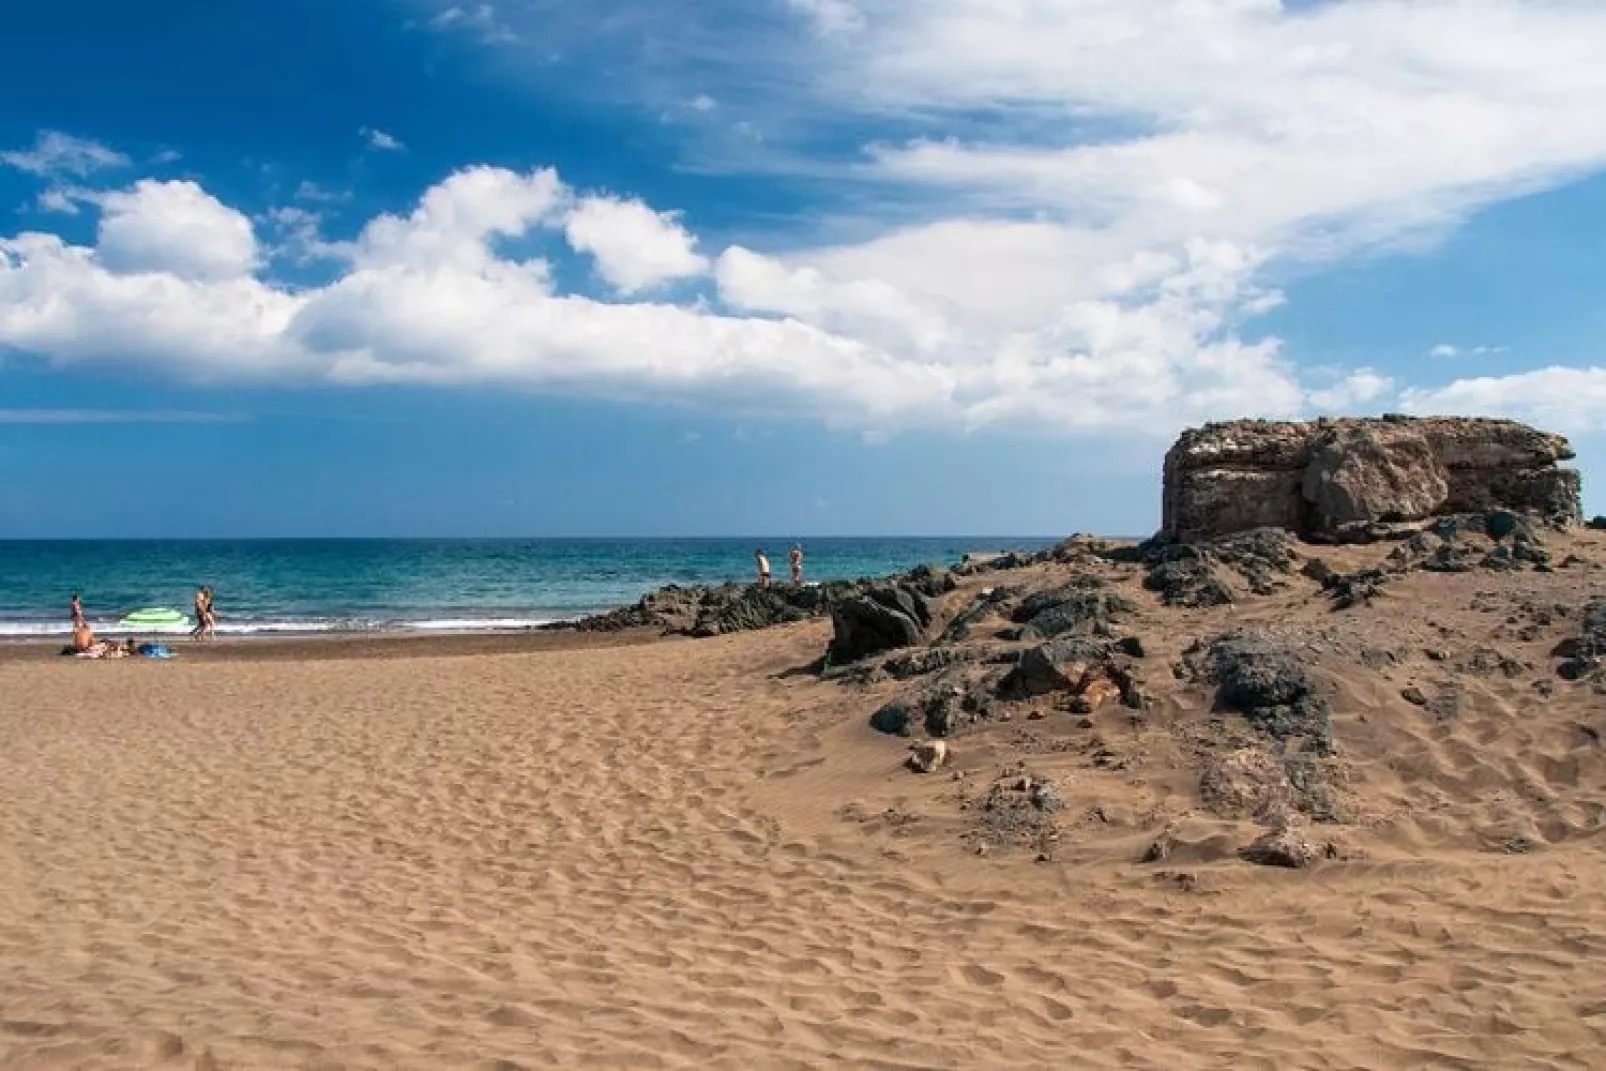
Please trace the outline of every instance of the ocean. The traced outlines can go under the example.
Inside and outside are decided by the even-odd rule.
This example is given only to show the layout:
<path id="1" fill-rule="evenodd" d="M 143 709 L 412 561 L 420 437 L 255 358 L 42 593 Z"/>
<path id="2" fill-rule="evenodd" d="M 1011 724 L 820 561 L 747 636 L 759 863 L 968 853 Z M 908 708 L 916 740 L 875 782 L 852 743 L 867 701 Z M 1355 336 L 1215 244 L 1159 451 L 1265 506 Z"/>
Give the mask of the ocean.
<path id="1" fill-rule="evenodd" d="M 789 539 L 376 539 L 372 540 L 0 541 L 0 638 L 69 634 L 68 598 L 78 591 L 94 631 L 117 636 L 119 619 L 138 608 L 167 607 L 190 614 L 194 590 L 202 584 L 214 588 L 219 633 L 249 635 L 344 632 L 467 631 L 519 629 L 582 616 L 634 602 L 647 591 L 666 584 L 711 584 L 752 579 L 752 549 L 765 546 L 778 579 L 786 577 Z M 925 562 L 955 563 L 965 552 L 1044 547 L 1052 538 L 823 538 L 804 541 L 806 581 L 846 579 L 895 573 Z"/>

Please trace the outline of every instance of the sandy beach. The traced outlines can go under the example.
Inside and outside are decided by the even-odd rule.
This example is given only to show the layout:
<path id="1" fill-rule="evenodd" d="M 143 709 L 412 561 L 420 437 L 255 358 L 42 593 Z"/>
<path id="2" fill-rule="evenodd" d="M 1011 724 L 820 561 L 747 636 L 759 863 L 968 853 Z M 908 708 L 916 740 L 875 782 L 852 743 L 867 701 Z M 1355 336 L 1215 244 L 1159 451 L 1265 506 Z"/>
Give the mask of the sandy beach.
<path id="1" fill-rule="evenodd" d="M 621 644 L 618 637 L 427 639 L 316 645 L 229 644 L 167 662 L 74 662 L 22 645 L 0 662 L 0 1065 L 9 1068 L 1596 1067 L 1606 1049 L 1606 995 L 1598 981 L 1606 924 L 1601 828 L 1606 778 L 1597 736 L 1599 698 L 1581 689 L 1531 704 L 1524 682 L 1478 685 L 1461 720 L 1443 725 L 1342 669 L 1337 731 L 1370 812 L 1340 831 L 1345 856 L 1299 872 L 1252 867 L 1233 856 L 1246 828 L 1196 814 L 1185 764 L 1132 719 L 1100 714 L 1106 736 L 1149 741 L 1146 763 L 1118 774 L 1097 770 L 1058 721 L 998 725 L 957 742 L 957 773 L 922 778 L 901 768 L 906 744 L 865 726 L 878 697 L 803 673 L 831 633 L 822 621 L 711 640 Z M 1024 754 L 1069 785 L 1068 833 L 1050 862 L 1023 851 L 976 854 L 954 792 Z M 1414 576 L 1391 601 L 1344 619 L 1362 633 L 1386 620 L 1456 614 L 1487 579 Z M 1163 661 L 1202 627 L 1202 611 L 1148 611 Z M 1491 850 L 1491 814 L 1527 823 L 1536 851 Z M 1329 612 L 1298 592 L 1249 612 L 1283 619 Z M 1178 848 L 1159 866 L 1137 861 L 1160 827 L 1176 830 Z M 1600 586 L 1591 574 L 1542 578 L 1570 598 Z M 1161 695 L 1154 724 L 1184 724 L 1186 700 Z"/>

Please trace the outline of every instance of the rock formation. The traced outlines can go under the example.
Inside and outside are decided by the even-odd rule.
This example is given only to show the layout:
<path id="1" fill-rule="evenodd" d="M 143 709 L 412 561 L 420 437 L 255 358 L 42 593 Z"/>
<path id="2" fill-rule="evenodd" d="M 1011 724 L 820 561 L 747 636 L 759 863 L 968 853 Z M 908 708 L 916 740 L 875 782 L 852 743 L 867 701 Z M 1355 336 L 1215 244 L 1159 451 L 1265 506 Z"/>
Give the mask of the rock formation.
<path id="1" fill-rule="evenodd" d="M 1421 520 L 1430 516 L 1504 509 L 1570 524 L 1580 520 L 1579 474 L 1558 464 L 1575 456 L 1567 440 L 1509 420 L 1388 416 L 1380 418 L 1318 420 L 1310 423 L 1247 421 L 1211 424 L 1185 432 L 1165 456 L 1162 536 L 1169 541 L 1195 542 L 1262 527 L 1283 528 L 1308 538 L 1342 540 L 1374 523 Z"/>

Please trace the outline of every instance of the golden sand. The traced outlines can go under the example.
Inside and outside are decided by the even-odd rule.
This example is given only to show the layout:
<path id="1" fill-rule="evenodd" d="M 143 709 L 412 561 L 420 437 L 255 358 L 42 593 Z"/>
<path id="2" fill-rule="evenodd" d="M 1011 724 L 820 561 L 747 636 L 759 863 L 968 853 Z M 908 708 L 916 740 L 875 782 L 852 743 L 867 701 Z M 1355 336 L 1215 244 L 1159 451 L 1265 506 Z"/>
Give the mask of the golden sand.
<path id="1" fill-rule="evenodd" d="M 1471 697 L 1468 717 L 1446 726 L 1380 695 L 1359 675 L 1338 707 L 1374 817 L 1346 835 L 1364 850 L 1300 873 L 1254 868 L 1232 857 L 1242 832 L 1187 819 L 1190 785 L 1158 759 L 1138 774 L 1101 775 L 1049 747 L 1036 759 L 1073 783 L 1071 825 L 1060 857 L 1038 864 L 1029 852 L 973 854 L 947 773 L 921 777 L 900 768 L 905 745 L 864 727 L 876 698 L 794 672 L 820 652 L 827 624 L 705 641 L 525 651 L 512 641 L 467 655 L 399 645 L 386 657 L 183 658 L 88 664 L 38 655 L 0 660 L 0 1065 L 9 1068 L 537 1068 L 1606 1067 L 1606 875 L 1599 829 L 1606 787 L 1599 747 L 1564 735 L 1600 721 L 1600 699 L 1580 687 L 1539 708 L 1523 701 L 1522 682 Z M 1507 805 L 1533 818 L 1538 851 L 1505 855 L 1457 832 L 1485 809 Z M 1012 724 L 956 741 L 959 769 L 981 777 L 1022 745 Z M 1179 828 L 1179 854 L 1159 867 L 1136 862 L 1161 823 Z"/>

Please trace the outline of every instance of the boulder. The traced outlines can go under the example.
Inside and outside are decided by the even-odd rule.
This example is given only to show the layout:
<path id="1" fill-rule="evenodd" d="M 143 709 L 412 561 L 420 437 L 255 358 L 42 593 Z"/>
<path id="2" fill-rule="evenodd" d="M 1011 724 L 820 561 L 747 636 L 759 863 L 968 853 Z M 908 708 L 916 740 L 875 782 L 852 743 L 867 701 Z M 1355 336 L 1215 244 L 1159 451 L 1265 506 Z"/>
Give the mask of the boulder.
<path id="1" fill-rule="evenodd" d="M 1205 673 L 1218 684 L 1218 706 L 1241 713 L 1251 725 L 1282 743 L 1301 739 L 1314 754 L 1329 755 L 1332 749 L 1330 701 L 1292 646 L 1269 632 L 1245 629 L 1218 637 L 1205 651 Z"/>
<path id="2" fill-rule="evenodd" d="M 1244 860 L 1258 865 L 1297 869 L 1307 867 L 1322 855 L 1295 825 L 1286 825 L 1269 831 L 1250 844 L 1240 849 L 1239 854 Z"/>
<path id="3" fill-rule="evenodd" d="M 830 659 L 836 663 L 852 662 L 874 654 L 921 643 L 932 616 L 930 605 L 924 596 L 910 588 L 897 585 L 881 585 L 837 603 L 832 610 L 834 635 L 828 651 Z"/>
<path id="4" fill-rule="evenodd" d="M 1301 492 L 1312 513 L 1311 522 L 1319 532 L 1339 532 L 1352 525 L 1364 525 L 1387 518 L 1395 520 L 1418 520 L 1428 517 L 1446 501 L 1449 476 L 1424 435 L 1410 425 L 1386 424 L 1361 424 L 1336 427 L 1317 439 L 1302 477 Z"/>
<path id="5" fill-rule="evenodd" d="M 1113 633 L 1115 622 L 1138 609 L 1129 600 L 1110 592 L 1079 585 L 1070 585 L 1053 591 L 1034 595 L 1025 600 L 1017 610 L 1013 618 L 1024 625 L 1020 637 L 1027 640 L 1049 639 L 1066 634 L 1089 635 L 1105 635 Z"/>
<path id="6" fill-rule="evenodd" d="M 999 684 L 999 695 L 1011 699 L 1023 699 L 1058 691 L 1079 692 L 1088 680 L 1092 671 L 1109 657 L 1110 649 L 1105 642 L 1079 637 L 1062 637 L 1025 650 L 1015 666 Z"/>
<path id="7" fill-rule="evenodd" d="M 1211 424 L 1184 432 L 1165 457 L 1162 537 L 1173 542 L 1195 542 L 1263 526 L 1282 528 L 1311 539 L 1346 540 L 1371 537 L 1376 526 L 1441 514 L 1506 510 L 1564 524 L 1580 521 L 1578 473 L 1559 465 L 1575 456 L 1566 439 L 1512 421 L 1488 419 L 1387 417 L 1306 422 L 1241 421 Z"/>

